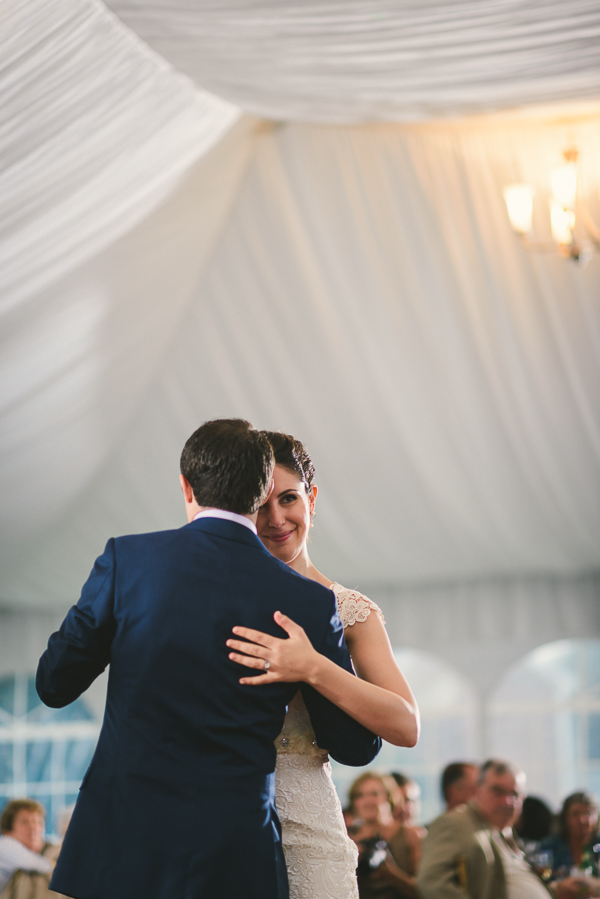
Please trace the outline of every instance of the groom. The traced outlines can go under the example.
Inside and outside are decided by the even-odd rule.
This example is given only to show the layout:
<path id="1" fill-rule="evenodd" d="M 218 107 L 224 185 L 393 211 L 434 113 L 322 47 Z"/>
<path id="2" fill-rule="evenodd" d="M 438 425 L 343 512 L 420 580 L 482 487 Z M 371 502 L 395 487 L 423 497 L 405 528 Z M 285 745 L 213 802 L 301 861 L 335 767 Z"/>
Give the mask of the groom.
<path id="1" fill-rule="evenodd" d="M 177 530 L 111 539 L 58 632 L 52 635 L 38 668 L 37 687 L 41 700 L 55 709 L 71 703 L 110 665 L 106 711 L 96 751 L 82 786 L 51 884 L 53 890 L 77 899 L 284 899 L 288 894 L 278 817 L 273 804 L 275 753 L 274 742 L 281 729 L 287 705 L 300 685 L 318 741 L 342 764 L 367 765 L 377 753 L 381 741 L 306 685 L 275 683 L 256 691 L 238 684 L 242 670 L 229 659 L 225 643 L 236 624 L 282 636 L 272 617 L 278 609 L 303 626 L 316 649 L 347 669 L 352 670 L 332 592 L 296 574 L 269 554 L 256 535 L 256 513 L 270 492 L 274 462 L 271 447 L 260 433 L 240 419 L 206 422 L 188 439 L 181 457 L 181 479 L 189 524 Z"/>

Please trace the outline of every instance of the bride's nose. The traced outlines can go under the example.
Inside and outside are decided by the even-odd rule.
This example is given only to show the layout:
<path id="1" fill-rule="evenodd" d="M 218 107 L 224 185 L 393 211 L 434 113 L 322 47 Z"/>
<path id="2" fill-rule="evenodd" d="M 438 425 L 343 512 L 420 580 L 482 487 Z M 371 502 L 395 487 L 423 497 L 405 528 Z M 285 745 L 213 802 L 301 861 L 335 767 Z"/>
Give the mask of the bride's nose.
<path id="1" fill-rule="evenodd" d="M 285 517 L 282 510 L 278 505 L 274 504 L 269 511 L 269 516 L 268 521 L 270 526 L 274 528 L 278 528 L 282 527 L 285 523 Z"/>

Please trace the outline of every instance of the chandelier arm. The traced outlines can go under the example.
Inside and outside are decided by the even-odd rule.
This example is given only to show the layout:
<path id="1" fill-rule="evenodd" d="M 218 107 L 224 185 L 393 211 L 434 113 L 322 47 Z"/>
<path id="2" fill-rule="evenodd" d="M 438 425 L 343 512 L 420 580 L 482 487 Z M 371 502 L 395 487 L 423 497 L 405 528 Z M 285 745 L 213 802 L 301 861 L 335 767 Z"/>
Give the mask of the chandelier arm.
<path id="1" fill-rule="evenodd" d="M 554 253 L 558 252 L 557 244 L 553 241 L 545 241 L 533 240 L 523 234 L 519 234 L 518 236 L 522 245 L 528 250 L 543 253 Z"/>

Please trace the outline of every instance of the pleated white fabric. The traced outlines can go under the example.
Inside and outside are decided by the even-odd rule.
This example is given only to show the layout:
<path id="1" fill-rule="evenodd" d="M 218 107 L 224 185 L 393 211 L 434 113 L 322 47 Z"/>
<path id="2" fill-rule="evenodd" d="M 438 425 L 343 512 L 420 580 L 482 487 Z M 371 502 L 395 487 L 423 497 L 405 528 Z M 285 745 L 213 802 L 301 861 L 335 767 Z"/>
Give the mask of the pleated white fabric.
<path id="1" fill-rule="evenodd" d="M 7 344 L 12 358 L 21 361 L 12 389 L 15 408 L 2 501 L 14 540 L 3 564 L 3 594 L 15 603 L 50 607 L 71 601 L 108 536 L 183 524 L 177 477 L 179 451 L 189 433 L 207 417 L 241 415 L 264 427 L 287 429 L 305 440 L 317 463 L 319 492 L 313 551 L 316 563 L 336 579 L 359 586 L 495 576 L 512 578 L 540 572 L 568 574 L 598 567 L 600 460 L 600 301 L 598 260 L 583 270 L 558 258 L 530 255 L 520 247 L 507 222 L 500 189 L 506 181 L 535 171 L 540 184 L 570 137 L 588 160 L 600 155 L 599 116 L 568 121 L 477 120 L 445 125 L 348 127 L 296 126 L 261 131 L 245 120 L 210 157 L 215 168 L 188 177 L 173 200 L 106 253 L 48 291 L 34 318 L 16 318 Z M 219 239 L 203 252 L 208 184 L 221 205 Z M 590 192 L 591 209 L 600 220 L 598 199 Z M 39 376 L 41 362 L 48 367 L 50 381 Z"/>
<path id="2" fill-rule="evenodd" d="M 6 0 L 0 6 L 0 484 L 2 529 L 0 605 L 56 608 L 71 602 L 108 536 L 183 523 L 177 476 L 179 451 L 188 434 L 206 417 L 237 415 L 300 435 L 316 458 L 320 487 L 314 557 L 330 576 L 354 586 L 480 577 L 578 573 L 600 566 L 600 327 L 598 259 L 585 268 L 523 251 L 508 226 L 501 191 L 512 180 L 537 183 L 536 229 L 541 235 L 549 171 L 573 142 L 581 153 L 583 190 L 595 221 L 600 222 L 596 161 L 600 156 L 599 106 L 563 106 L 562 119 L 543 111 L 434 124 L 345 126 L 296 124 L 279 127 L 242 115 L 238 107 L 203 90 L 209 88 L 265 114 L 344 120 L 432 114 L 510 103 L 598 95 L 598 9 L 580 0 L 568 6 L 499 0 L 481 3 L 273 4 L 119 3 L 117 16 L 98 0 Z"/>
<path id="3" fill-rule="evenodd" d="M 4 546 L 10 557 L 25 532 L 49 524 L 103 461 L 179 324 L 180 305 L 219 232 L 247 157 L 252 123 L 246 120 L 227 142 L 219 143 L 239 119 L 239 109 L 203 92 L 154 53 L 97 0 L 22 0 L 0 5 L 0 325 L 0 407 L 3 425 L 0 446 Z M 192 262 L 180 280 L 175 273 L 183 248 Z M 198 206 L 191 207 L 181 184 L 193 183 Z M 148 279 L 148 256 L 164 262 L 162 278 L 154 267 Z M 208 152 L 219 142 L 218 158 Z M 32 493 L 25 485 L 31 476 Z"/>
<path id="4" fill-rule="evenodd" d="M 180 0 L 176 5 L 165 0 L 107 0 L 112 9 L 151 46 L 199 85 L 241 106 L 246 111 L 273 119 L 332 122 L 399 121 L 463 115 L 525 105 L 580 99 L 597 99 L 600 91 L 600 8 L 595 0 L 573 0 L 567 4 L 549 0 L 362 0 L 219 0 Z"/>
<path id="5" fill-rule="evenodd" d="M 168 408 L 195 384 L 210 384 L 209 397 L 199 386 L 196 406 L 209 416 L 237 410 L 267 426 L 287 428 L 305 440 L 316 457 L 321 491 L 316 522 L 315 555 L 336 578 L 352 584 L 509 572 L 578 570 L 597 566 L 600 513 L 596 500 L 600 477 L 600 299 L 597 261 L 583 272 L 561 260 L 532 257 L 519 247 L 508 225 L 500 191 L 507 164 L 529 159 L 541 169 L 552 144 L 558 158 L 565 128 L 515 123 L 513 128 L 465 127 L 344 129 L 291 126 L 263 139 L 193 313 L 197 325 L 185 334 L 152 399 Z M 597 122 L 572 125 L 579 146 L 595 159 L 600 135 Z M 211 337 L 201 358 L 193 358 L 192 343 L 201 326 Z"/>
<path id="6" fill-rule="evenodd" d="M 237 108 L 195 88 L 189 79 L 177 73 L 96 0 L 21 0 L 0 5 L 0 158 L 2 162 L 0 180 L 2 240 L 0 244 L 0 307 L 3 311 L 73 269 L 118 239 L 168 197 L 186 170 L 225 134 L 240 114 Z"/>

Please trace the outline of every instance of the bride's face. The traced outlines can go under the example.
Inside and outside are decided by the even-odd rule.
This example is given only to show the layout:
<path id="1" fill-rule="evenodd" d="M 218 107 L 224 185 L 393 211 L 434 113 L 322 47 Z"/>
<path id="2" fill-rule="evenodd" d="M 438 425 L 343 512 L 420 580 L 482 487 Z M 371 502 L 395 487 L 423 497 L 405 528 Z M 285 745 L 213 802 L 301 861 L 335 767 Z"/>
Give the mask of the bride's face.
<path id="1" fill-rule="evenodd" d="M 258 535 L 265 546 L 275 557 L 287 564 L 292 564 L 305 550 L 317 489 L 314 485 L 308 494 L 304 484 L 295 473 L 280 465 L 276 465 L 274 473 L 274 488 L 267 501 L 259 510 L 257 520 Z"/>

